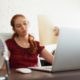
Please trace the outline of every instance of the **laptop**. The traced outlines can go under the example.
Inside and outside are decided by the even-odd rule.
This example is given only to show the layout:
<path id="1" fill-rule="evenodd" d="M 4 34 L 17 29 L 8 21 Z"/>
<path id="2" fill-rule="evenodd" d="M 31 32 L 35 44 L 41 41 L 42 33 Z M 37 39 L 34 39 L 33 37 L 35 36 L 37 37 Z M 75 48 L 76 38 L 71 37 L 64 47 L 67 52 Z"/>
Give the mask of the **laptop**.
<path id="1" fill-rule="evenodd" d="M 58 41 L 56 50 L 55 51 L 54 58 L 52 62 L 52 66 L 42 67 L 30 67 L 30 69 L 42 71 L 52 72 L 63 71 L 77 70 L 80 69 L 80 36 L 79 38 L 80 32 L 80 28 L 75 28 L 65 27 L 61 27 L 60 29 Z"/>

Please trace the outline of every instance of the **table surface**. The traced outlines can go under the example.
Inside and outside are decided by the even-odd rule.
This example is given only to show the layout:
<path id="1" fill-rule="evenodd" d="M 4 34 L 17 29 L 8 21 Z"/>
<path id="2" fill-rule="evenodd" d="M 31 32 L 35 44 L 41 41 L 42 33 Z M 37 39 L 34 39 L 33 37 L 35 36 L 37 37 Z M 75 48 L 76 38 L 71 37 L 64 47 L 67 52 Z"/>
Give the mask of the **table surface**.
<path id="1" fill-rule="evenodd" d="M 23 73 L 16 72 L 15 70 L 11 70 L 10 77 L 9 75 L 10 79 L 11 80 L 80 80 L 80 70 L 71 71 L 61 72 L 52 73 L 46 72 L 36 71 L 32 70 L 32 73 L 23 74 Z M 0 70 L 0 75 L 4 75 L 6 73 L 1 71 Z"/>

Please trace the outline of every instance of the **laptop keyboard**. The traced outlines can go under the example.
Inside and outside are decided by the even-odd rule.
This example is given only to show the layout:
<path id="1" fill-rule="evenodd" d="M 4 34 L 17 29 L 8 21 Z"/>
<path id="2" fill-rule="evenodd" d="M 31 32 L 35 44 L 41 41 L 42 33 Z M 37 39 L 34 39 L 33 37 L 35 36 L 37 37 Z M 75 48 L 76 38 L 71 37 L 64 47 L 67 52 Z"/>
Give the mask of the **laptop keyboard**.
<path id="1" fill-rule="evenodd" d="M 38 68 L 40 69 L 38 70 L 48 71 L 52 71 L 52 66 L 43 66 Z"/>
<path id="2" fill-rule="evenodd" d="M 46 69 L 52 69 L 52 66 L 43 66 L 39 68 Z"/>

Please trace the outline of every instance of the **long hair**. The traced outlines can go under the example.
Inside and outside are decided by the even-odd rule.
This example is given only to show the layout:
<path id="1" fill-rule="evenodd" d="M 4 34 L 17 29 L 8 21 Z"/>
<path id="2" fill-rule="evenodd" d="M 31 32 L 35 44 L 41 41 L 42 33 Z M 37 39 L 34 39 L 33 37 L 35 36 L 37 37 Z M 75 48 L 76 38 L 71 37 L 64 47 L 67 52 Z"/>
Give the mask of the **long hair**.
<path id="1" fill-rule="evenodd" d="M 37 49 L 37 45 L 35 41 L 34 42 L 34 37 L 33 36 L 29 34 L 28 41 L 30 44 L 30 51 L 34 53 Z"/>

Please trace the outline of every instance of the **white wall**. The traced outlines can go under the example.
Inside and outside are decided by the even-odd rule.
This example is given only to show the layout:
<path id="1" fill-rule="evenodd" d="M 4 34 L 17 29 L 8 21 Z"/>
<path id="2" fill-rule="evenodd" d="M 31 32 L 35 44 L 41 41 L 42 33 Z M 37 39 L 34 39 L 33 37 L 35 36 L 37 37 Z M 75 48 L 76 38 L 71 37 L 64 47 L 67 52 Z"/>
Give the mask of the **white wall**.
<path id="1" fill-rule="evenodd" d="M 30 25 L 30 34 L 31 32 L 38 41 L 39 39 L 38 27 L 37 20 L 37 16 L 35 10 L 34 12 L 35 6 L 33 2 L 34 1 L 24 0 L 0 0 L 0 14 L 1 12 L 0 17 L 0 22 L 1 20 L 0 27 L 0 32 L 12 32 L 12 29 L 10 25 L 10 21 L 13 15 L 18 14 L 18 13 L 21 14 L 26 15 L 24 16 L 28 17 Z"/>
<path id="2" fill-rule="evenodd" d="M 51 20 L 53 24 L 58 26 L 62 26 L 69 27 L 67 26 L 72 27 L 80 27 L 80 0 L 43 0 L 43 3 L 40 2 L 41 6 L 40 11 L 40 15 L 41 13 L 47 16 L 49 20 L 50 19 Z"/>
<path id="3" fill-rule="evenodd" d="M 52 14 L 50 15 L 49 16 L 49 17 L 54 24 L 55 25 L 59 26 L 72 27 L 80 27 L 80 0 L 54 0 L 56 1 L 52 1 L 51 4 L 52 8 L 48 11 L 50 12 L 46 14 L 49 15 L 47 14 Z M 47 6 L 47 8 L 48 8 L 48 7 Z"/>
<path id="4" fill-rule="evenodd" d="M 24 14 L 24 15 L 29 17 L 29 20 L 31 24 L 31 26 L 30 24 L 31 28 L 30 30 L 32 34 L 35 34 L 33 35 L 37 38 L 35 39 L 39 39 L 38 26 L 37 20 L 37 16 L 43 14 L 47 16 L 51 21 L 54 25 L 60 26 L 64 26 L 67 27 L 65 26 L 69 27 L 67 26 L 74 27 L 80 27 L 80 7 L 79 3 L 80 5 L 80 0 L 0 0 L 0 32 L 12 32 L 11 25 L 10 27 L 10 23 L 9 23 L 12 16 L 17 13 L 21 13 Z"/>

